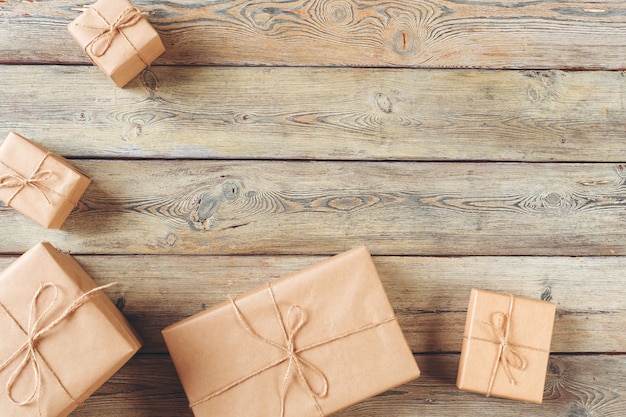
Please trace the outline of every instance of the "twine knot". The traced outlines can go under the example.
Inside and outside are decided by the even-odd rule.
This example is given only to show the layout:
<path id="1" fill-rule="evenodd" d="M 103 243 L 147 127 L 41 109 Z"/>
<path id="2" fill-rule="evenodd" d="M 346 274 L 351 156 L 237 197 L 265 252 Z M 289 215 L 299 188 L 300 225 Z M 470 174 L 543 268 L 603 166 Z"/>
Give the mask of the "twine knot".
<path id="1" fill-rule="evenodd" d="M 23 354 L 23 358 L 17 367 L 10 376 L 6 386 L 6 394 L 12 404 L 16 406 L 24 406 L 34 401 L 38 401 L 41 393 L 42 377 L 41 366 L 45 365 L 70 399 L 77 403 L 56 374 L 37 350 L 37 344 L 44 336 L 70 316 L 76 310 L 83 305 L 99 291 L 117 284 L 113 283 L 95 288 L 83 294 L 73 302 L 55 319 L 47 325 L 42 327 L 41 322 L 45 319 L 56 302 L 58 297 L 58 287 L 51 282 L 41 284 L 31 300 L 28 322 L 26 330 L 21 326 L 4 305 L 0 302 L 0 308 L 26 336 L 26 340 L 10 357 L 0 364 L 0 373 Z M 16 399 L 13 391 L 17 381 L 29 366 L 32 371 L 34 380 L 30 394 L 23 399 Z M 53 290 L 53 297 L 41 313 L 37 315 L 37 307 L 39 299 L 47 289 Z"/>
<path id="2" fill-rule="evenodd" d="M 308 349 L 297 350 L 295 342 L 295 338 L 306 322 L 306 314 L 299 305 L 291 305 L 288 310 L 286 322 L 276 301 L 272 287 L 268 287 L 277 320 L 280 326 L 284 340 L 284 345 L 264 337 L 254 331 L 243 315 L 233 299 L 230 300 L 240 324 L 251 335 L 267 344 L 275 347 L 285 353 L 284 357 L 246 378 L 246 379 L 286 362 L 288 362 L 287 368 L 282 379 L 280 398 L 280 417 L 284 417 L 286 396 L 294 373 L 307 393 L 313 400 L 320 417 L 325 416 L 316 398 L 325 398 L 328 393 L 328 382 L 324 373 L 318 368 L 303 358 L 299 353 Z M 317 389 L 313 387 L 312 378 L 320 382 Z"/>
<path id="3" fill-rule="evenodd" d="M 25 343 L 8 359 L 0 366 L 0 370 L 18 357 L 21 353 L 25 351 L 24 357 L 16 369 L 11 375 L 7 383 L 6 389 L 7 395 L 12 404 L 21 406 L 30 403 L 37 395 L 40 389 L 41 383 L 41 368 L 36 353 L 36 344 L 38 340 L 42 335 L 38 329 L 40 321 L 44 318 L 52 307 L 58 295 L 58 288 L 49 283 L 41 285 L 35 294 L 31 302 L 30 310 L 26 332 L 27 339 Z M 21 400 L 16 400 L 13 394 L 13 390 L 16 380 L 25 370 L 29 364 L 35 377 L 35 383 L 32 391 L 26 399 Z M 41 314 L 37 315 L 36 310 L 37 301 L 47 288 L 52 288 L 54 291 L 54 296 L 52 300 L 46 307 Z"/>
<path id="4" fill-rule="evenodd" d="M 137 24 L 143 17 L 140 10 L 135 6 L 130 6 L 120 13 L 116 19 L 112 22 L 108 22 L 96 9 L 92 7 L 100 18 L 107 24 L 107 27 L 94 27 L 83 25 L 79 25 L 93 29 L 101 29 L 100 33 L 94 37 L 88 45 L 91 52 L 94 56 L 99 57 L 103 56 L 109 49 L 116 36 L 121 33 L 120 30 Z"/>
<path id="5" fill-rule="evenodd" d="M 27 178 L 0 160 L 0 164 L 12 172 L 0 176 L 0 188 L 13 188 L 17 187 L 17 189 L 7 201 L 7 205 L 10 205 L 15 196 L 25 187 L 29 186 L 37 190 L 44 198 L 50 206 L 52 203 L 46 191 L 53 192 L 53 191 L 41 184 L 52 176 L 52 171 L 48 170 L 41 170 L 42 165 L 50 153 L 46 153 L 30 176 Z"/>
<path id="6" fill-rule="evenodd" d="M 511 368 L 521 371 L 525 369 L 527 365 L 527 360 L 521 353 L 514 349 L 509 342 L 510 328 L 510 324 L 514 300 L 513 295 L 510 295 L 509 309 L 508 314 L 498 312 L 493 314 L 490 322 L 482 321 L 481 323 L 491 329 L 497 339 L 494 343 L 499 345 L 498 353 L 495 360 L 486 396 L 491 394 L 497 371 L 501 364 L 511 384 L 516 385 L 517 383 L 512 373 Z"/>
<path id="7" fill-rule="evenodd" d="M 191 408 L 223 394 L 250 379 L 282 364 L 288 362 L 287 368 L 282 379 L 280 394 L 280 417 L 285 417 L 285 406 L 287 393 L 294 375 L 312 400 L 319 416 L 324 417 L 325 415 L 317 400 L 328 396 L 329 384 L 326 375 L 317 367 L 302 357 L 303 352 L 319 347 L 380 326 L 396 320 L 394 316 L 379 321 L 366 324 L 358 328 L 331 337 L 303 347 L 296 347 L 296 337 L 307 321 L 306 315 L 301 306 L 295 304 L 290 306 L 285 320 L 280 310 L 272 287 L 268 283 L 268 290 L 277 320 L 282 332 L 284 344 L 278 343 L 259 334 L 253 329 L 245 318 L 234 300 L 230 298 L 231 305 L 239 323 L 245 331 L 255 338 L 284 352 L 283 357 L 199 399 L 190 403 Z"/>
<path id="8" fill-rule="evenodd" d="M 285 324 L 275 302 L 274 303 L 277 314 L 280 318 L 281 327 L 287 345 L 283 348 L 278 344 L 277 347 L 282 348 L 286 353 L 289 364 L 283 378 L 283 382 L 281 390 L 281 410 L 280 417 L 284 416 L 285 399 L 292 371 L 294 370 L 300 381 L 309 395 L 314 398 L 323 398 L 327 396 L 328 390 L 328 382 L 326 377 L 321 370 L 301 357 L 296 349 L 295 342 L 295 337 L 306 322 L 306 315 L 300 306 L 296 305 L 290 306 L 287 315 L 287 327 Z M 312 387 L 311 376 L 321 382 L 317 390 Z M 323 417 L 323 414 L 316 401 L 317 409 Z M 295 323 L 292 323 L 292 318 L 295 318 Z M 307 370 L 309 375 L 304 375 Z"/>

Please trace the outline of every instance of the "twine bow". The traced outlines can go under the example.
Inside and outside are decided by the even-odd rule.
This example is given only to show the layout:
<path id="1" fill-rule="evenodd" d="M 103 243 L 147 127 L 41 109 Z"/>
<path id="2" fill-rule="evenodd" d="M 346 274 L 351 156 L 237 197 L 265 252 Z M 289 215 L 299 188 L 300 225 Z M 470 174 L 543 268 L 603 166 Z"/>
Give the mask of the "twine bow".
<path id="1" fill-rule="evenodd" d="M 0 308 L 17 326 L 26 336 L 26 340 L 10 357 L 0 364 L 0 372 L 23 355 L 22 360 L 10 376 L 6 385 L 6 394 L 13 405 L 24 406 L 34 401 L 38 401 L 41 395 L 42 375 L 41 369 L 44 365 L 53 376 L 59 385 L 73 402 L 77 403 L 76 399 L 70 394 L 55 372 L 37 350 L 37 344 L 48 333 L 64 321 L 73 313 L 92 298 L 97 293 L 117 283 L 112 283 L 92 289 L 79 297 L 74 301 L 56 318 L 48 324 L 42 327 L 42 323 L 58 299 L 58 287 L 51 282 L 42 283 L 31 300 L 27 329 L 23 328 L 2 303 L 0 303 Z M 16 399 L 13 392 L 17 380 L 26 371 L 27 367 L 31 368 L 34 378 L 33 387 L 26 399 Z M 47 289 L 51 289 L 55 292 L 53 298 L 40 314 L 37 314 L 37 308 L 38 300 Z"/>
<path id="2" fill-rule="evenodd" d="M 313 401 L 317 412 L 320 417 L 325 415 L 317 399 L 327 397 L 329 389 L 329 384 L 326 376 L 320 369 L 302 357 L 301 353 L 318 347 L 382 325 L 389 322 L 396 320 L 395 316 L 376 322 L 367 324 L 361 327 L 301 348 L 296 347 L 295 338 L 307 321 L 306 315 L 301 306 L 291 305 L 288 310 L 286 323 L 278 305 L 272 287 L 268 283 L 268 290 L 273 306 L 276 317 L 282 332 L 284 344 L 278 343 L 262 336 L 252 328 L 233 299 L 229 299 L 239 323 L 247 333 L 259 340 L 284 352 L 283 357 L 248 375 L 190 404 L 192 408 L 224 393 L 250 379 L 282 364 L 288 362 L 287 368 L 282 379 L 280 394 L 280 417 L 285 417 L 285 406 L 287 393 L 294 373 L 301 385 Z M 312 377 L 317 378 L 318 388 L 313 388 Z"/>
<path id="3" fill-rule="evenodd" d="M 145 63 L 132 43 L 124 34 L 121 29 L 133 26 L 139 22 L 143 17 L 141 12 L 136 6 L 131 6 L 122 11 L 113 22 L 109 22 L 94 6 L 91 7 L 104 23 L 109 26 L 103 27 L 97 27 L 80 24 L 75 25 L 92 29 L 100 30 L 100 33 L 93 38 L 85 47 L 85 49 L 89 48 L 91 54 L 97 57 L 103 56 L 109 49 L 113 41 L 118 34 L 121 34 L 128 42 L 138 55 L 141 60 Z"/>
<path id="4" fill-rule="evenodd" d="M 498 369 L 502 366 L 511 384 L 516 385 L 517 383 L 512 373 L 511 368 L 522 371 L 527 367 L 527 361 L 525 357 L 511 346 L 509 342 L 510 328 L 510 324 L 514 301 L 514 296 L 510 294 L 509 310 L 507 314 L 499 312 L 492 315 L 491 322 L 482 321 L 481 323 L 491 329 L 497 339 L 494 343 L 499 345 L 498 353 L 495 360 L 486 396 L 490 396 L 495 380 Z"/>
<path id="5" fill-rule="evenodd" d="M 284 417 L 286 395 L 291 375 L 292 369 L 295 370 L 296 374 L 302 385 L 308 393 L 314 400 L 318 413 L 322 416 L 324 415 L 316 399 L 326 397 L 328 392 L 328 382 L 326 377 L 323 372 L 300 356 L 295 346 L 295 338 L 297 334 L 306 322 L 306 315 L 300 306 L 296 305 L 290 305 L 287 315 L 287 325 L 285 322 L 276 302 L 274 294 L 270 287 L 269 291 L 277 318 L 284 337 L 285 345 L 280 344 L 261 336 L 253 330 L 244 318 L 240 310 L 231 298 L 231 303 L 241 324 L 248 333 L 260 340 L 283 351 L 286 355 L 272 366 L 272 367 L 288 361 L 288 365 L 284 375 L 281 387 L 281 407 L 280 416 Z M 304 375 L 305 369 L 312 371 L 315 376 L 322 382 L 322 390 L 317 390 L 312 388 L 310 380 Z M 296 318 L 295 324 L 291 320 L 292 316 Z"/>
<path id="6" fill-rule="evenodd" d="M 40 170 L 44 162 L 50 154 L 48 151 L 42 158 L 31 175 L 27 178 L 0 160 L 1 165 L 8 169 L 12 173 L 1 175 L 0 178 L 0 188 L 12 188 L 17 187 L 17 189 L 5 203 L 9 206 L 15 197 L 24 187 L 29 186 L 38 191 L 50 206 L 52 203 L 47 193 L 50 192 L 60 195 L 42 184 L 43 182 L 51 177 L 52 173 L 50 170 Z"/>

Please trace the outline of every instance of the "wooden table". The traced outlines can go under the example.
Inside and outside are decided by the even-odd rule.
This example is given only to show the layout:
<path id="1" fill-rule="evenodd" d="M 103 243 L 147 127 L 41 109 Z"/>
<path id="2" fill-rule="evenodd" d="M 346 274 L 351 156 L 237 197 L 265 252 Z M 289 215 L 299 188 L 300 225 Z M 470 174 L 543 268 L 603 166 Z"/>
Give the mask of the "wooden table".
<path id="1" fill-rule="evenodd" d="M 0 207 L 2 269 L 17 256 L 43 239 L 74 255 L 99 284 L 120 281 L 108 293 L 146 341 L 141 352 L 72 415 L 77 416 L 192 416 L 160 335 L 161 328 L 237 294 L 362 243 L 371 249 L 389 296 L 423 373 L 422 378 L 341 412 L 338 416 L 626 416 L 626 167 L 623 163 L 626 139 L 626 1 L 465 1 L 431 0 L 137 1 L 163 38 L 168 52 L 124 89 L 117 88 L 94 66 L 70 37 L 65 26 L 78 15 L 81 5 L 69 0 L 24 1 L 0 0 L 0 136 L 14 130 L 65 156 L 94 180 L 61 231 L 46 230 L 8 207 Z M 536 406 L 457 391 L 455 381 L 469 292 L 472 286 L 555 301 L 557 313 L 543 406 Z"/>

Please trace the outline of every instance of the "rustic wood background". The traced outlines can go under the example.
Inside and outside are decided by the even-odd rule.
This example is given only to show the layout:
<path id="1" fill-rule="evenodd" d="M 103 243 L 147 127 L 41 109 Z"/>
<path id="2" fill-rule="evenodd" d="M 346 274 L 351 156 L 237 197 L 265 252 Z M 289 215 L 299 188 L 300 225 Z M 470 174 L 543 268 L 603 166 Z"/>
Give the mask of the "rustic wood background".
<path id="1" fill-rule="evenodd" d="M 0 137 L 13 130 L 67 157 L 94 181 L 61 231 L 46 230 L 4 205 L 0 206 L 0 268 L 43 239 L 74 255 L 98 283 L 121 282 L 107 292 L 145 339 L 144 349 L 72 415 L 79 417 L 159 417 L 192 416 L 160 335 L 164 327 L 216 303 L 356 245 L 368 245 L 423 374 L 422 378 L 341 412 L 337 416 L 625 416 L 626 407 L 626 165 L 622 165 L 626 148 L 626 1 L 475 0 L 206 0 L 136 1 L 162 36 L 168 52 L 125 88 L 120 90 L 92 65 L 65 29 L 83 5 L 69 0 L 0 0 Z M 555 301 L 557 314 L 543 405 L 530 405 L 457 391 L 454 385 L 469 291 L 473 286 Z"/>

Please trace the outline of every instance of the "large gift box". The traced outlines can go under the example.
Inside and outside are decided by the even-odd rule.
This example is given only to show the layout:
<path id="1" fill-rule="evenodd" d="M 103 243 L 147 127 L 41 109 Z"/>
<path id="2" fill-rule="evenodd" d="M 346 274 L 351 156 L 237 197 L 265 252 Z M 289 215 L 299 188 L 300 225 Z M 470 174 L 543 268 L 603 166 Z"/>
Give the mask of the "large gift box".
<path id="1" fill-rule="evenodd" d="M 128 323 L 112 302 L 102 291 L 107 286 L 97 287 L 95 283 L 70 255 L 60 254 L 50 243 L 40 243 L 24 254 L 0 274 L 0 416 L 5 417 L 63 417 L 68 415 L 130 359 L 140 347 L 141 343 Z"/>
<path id="2" fill-rule="evenodd" d="M 90 179 L 81 173 L 66 160 L 60 156 L 50 152 L 16 133 L 10 133 L 0 148 L 0 199 L 8 205 L 48 228 L 60 228 L 77 203 L 90 183 Z"/>
<path id="3" fill-rule="evenodd" d="M 124 86 L 166 50 L 157 32 L 143 15 L 139 9 L 131 4 L 128 0 L 99 0 L 67 26 L 70 33 L 94 63 L 120 87 Z"/>
<path id="4" fill-rule="evenodd" d="M 515 296 L 508 294 L 472 289 L 469 304 L 456 387 L 463 390 L 499 397 L 535 403 L 542 402 L 556 308 L 554 303 Z"/>
<path id="5" fill-rule="evenodd" d="M 163 330 L 164 338 L 195 416 L 236 417 L 313 417 L 324 416 L 419 377 L 419 370 L 383 288 L 369 252 L 364 247 L 354 249 L 287 276 L 263 287 L 199 313 Z"/>

